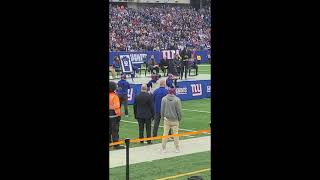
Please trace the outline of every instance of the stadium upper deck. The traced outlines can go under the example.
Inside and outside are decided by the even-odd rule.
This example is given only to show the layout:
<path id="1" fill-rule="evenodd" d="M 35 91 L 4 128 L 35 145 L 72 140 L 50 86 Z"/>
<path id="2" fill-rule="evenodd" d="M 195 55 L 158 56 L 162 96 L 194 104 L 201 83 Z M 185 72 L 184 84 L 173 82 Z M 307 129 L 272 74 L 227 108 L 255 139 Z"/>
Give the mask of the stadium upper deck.
<path id="1" fill-rule="evenodd" d="M 210 43 L 211 39 L 211 12 L 210 7 L 207 7 L 196 10 L 190 6 L 183 6 L 175 4 L 173 5 L 166 5 L 160 4 L 152 7 L 148 6 L 133 8 L 121 8 L 118 6 L 110 5 L 109 10 L 109 51 L 127 51 L 150 50 L 178 49 L 185 46 L 189 46 L 198 49 L 206 49 L 211 47 Z"/>

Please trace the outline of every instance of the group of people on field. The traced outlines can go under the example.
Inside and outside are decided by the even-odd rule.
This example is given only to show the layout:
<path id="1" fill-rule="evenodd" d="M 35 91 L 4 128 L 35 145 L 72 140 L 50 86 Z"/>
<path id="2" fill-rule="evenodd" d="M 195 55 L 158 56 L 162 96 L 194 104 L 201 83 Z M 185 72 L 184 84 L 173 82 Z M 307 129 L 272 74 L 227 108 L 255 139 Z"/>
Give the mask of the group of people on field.
<path id="1" fill-rule="evenodd" d="M 151 132 L 153 137 L 157 137 L 160 123 L 162 120 L 164 128 L 163 135 L 178 134 L 179 126 L 182 116 L 181 110 L 182 110 L 180 98 L 175 95 L 175 91 L 177 86 L 177 79 L 173 74 L 169 74 L 167 79 L 162 78 L 154 73 L 151 80 L 146 84 L 141 84 L 141 92 L 134 97 L 133 112 L 133 117 L 137 120 L 139 129 L 139 137 L 140 139 L 144 138 L 144 131 L 146 128 L 146 136 L 147 138 L 151 137 Z M 123 105 L 125 110 L 124 114 L 127 119 L 129 117 L 128 104 L 128 98 L 127 94 L 131 84 L 126 80 L 126 74 L 121 74 L 121 80 L 117 83 L 113 81 L 109 81 L 109 142 L 119 142 L 119 130 L 120 122 L 123 116 L 121 112 L 121 106 Z M 174 141 L 176 152 L 180 152 L 179 137 L 173 137 Z M 166 145 L 169 138 L 162 138 L 162 152 L 166 152 Z M 121 149 L 125 147 L 118 145 L 114 145 L 114 149 Z M 146 144 L 152 144 L 152 140 L 148 140 Z M 142 139 L 140 143 L 145 143 Z M 153 131 L 152 128 L 152 121 L 153 123 Z"/>

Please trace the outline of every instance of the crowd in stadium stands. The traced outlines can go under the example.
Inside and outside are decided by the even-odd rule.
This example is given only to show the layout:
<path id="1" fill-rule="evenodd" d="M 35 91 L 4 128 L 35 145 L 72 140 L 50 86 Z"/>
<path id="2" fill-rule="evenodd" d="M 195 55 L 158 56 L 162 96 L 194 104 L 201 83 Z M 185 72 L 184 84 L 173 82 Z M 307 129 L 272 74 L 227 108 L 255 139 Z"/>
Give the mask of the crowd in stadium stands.
<path id="1" fill-rule="evenodd" d="M 122 8 L 115 6 L 111 6 L 109 10 L 109 51 L 126 51 L 157 50 L 180 49 L 186 46 L 199 50 L 206 49 L 210 49 L 211 33 L 210 35 L 211 27 L 211 13 L 210 8 L 196 10 L 190 6 L 182 7 L 163 5 L 159 6 L 138 8 L 136 9 L 125 7 L 127 8 Z"/>

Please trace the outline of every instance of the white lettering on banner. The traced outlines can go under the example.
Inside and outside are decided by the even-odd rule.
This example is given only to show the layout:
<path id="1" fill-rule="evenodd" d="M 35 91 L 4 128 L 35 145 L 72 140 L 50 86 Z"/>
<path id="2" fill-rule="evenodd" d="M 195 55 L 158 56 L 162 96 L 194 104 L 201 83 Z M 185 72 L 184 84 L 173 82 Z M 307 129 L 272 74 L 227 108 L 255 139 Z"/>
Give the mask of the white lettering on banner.
<path id="1" fill-rule="evenodd" d="M 192 96 L 201 96 L 202 94 L 202 89 L 201 84 L 191 84 L 192 92 Z"/>
<path id="2" fill-rule="evenodd" d="M 131 101 L 133 98 L 133 88 L 129 88 L 131 89 L 128 89 L 128 101 Z"/>
<path id="3" fill-rule="evenodd" d="M 211 85 L 208 85 L 207 88 L 207 93 L 211 93 Z"/>
<path id="4" fill-rule="evenodd" d="M 166 59 L 174 59 L 174 55 L 177 54 L 179 55 L 179 50 L 165 50 L 163 51 L 162 52 L 162 57 L 165 58 L 166 56 Z"/>
<path id="5" fill-rule="evenodd" d="M 143 63 L 147 56 L 147 54 L 130 54 L 130 57 L 132 64 L 136 64 Z"/>
<path id="6" fill-rule="evenodd" d="M 176 94 L 179 95 L 183 94 L 187 94 L 187 88 L 186 87 L 184 88 L 176 88 Z"/>

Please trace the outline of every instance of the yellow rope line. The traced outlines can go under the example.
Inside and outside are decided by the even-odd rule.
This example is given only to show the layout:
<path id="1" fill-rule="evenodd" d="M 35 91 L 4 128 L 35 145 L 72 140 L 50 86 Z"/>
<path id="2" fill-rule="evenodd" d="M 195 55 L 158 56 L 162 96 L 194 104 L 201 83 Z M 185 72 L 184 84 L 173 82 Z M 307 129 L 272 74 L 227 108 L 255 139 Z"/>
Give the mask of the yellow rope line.
<path id="1" fill-rule="evenodd" d="M 174 134 L 165 136 L 161 136 L 146 138 L 137 138 L 129 141 L 132 142 L 137 142 L 151 140 L 162 139 L 172 137 L 177 137 L 189 135 L 194 135 L 198 134 L 211 132 L 211 129 L 207 129 L 205 130 L 201 130 L 197 131 L 187 132 L 179 134 Z M 119 142 L 110 143 L 109 146 L 111 146 L 123 144 L 126 142 L 124 141 L 117 141 Z"/>

